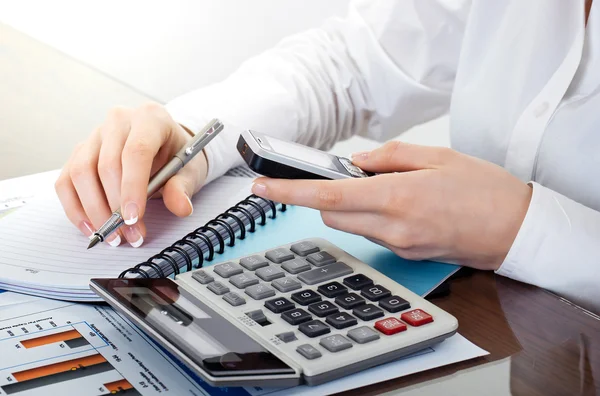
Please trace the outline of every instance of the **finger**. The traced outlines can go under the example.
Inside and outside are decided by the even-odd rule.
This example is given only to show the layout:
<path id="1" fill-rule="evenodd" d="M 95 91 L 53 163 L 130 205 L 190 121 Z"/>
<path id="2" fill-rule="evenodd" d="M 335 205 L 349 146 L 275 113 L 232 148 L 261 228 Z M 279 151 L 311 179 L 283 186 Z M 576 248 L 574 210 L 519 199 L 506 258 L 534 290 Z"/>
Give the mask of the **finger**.
<path id="1" fill-rule="evenodd" d="M 329 211 L 321 211 L 321 217 L 325 225 L 331 228 L 353 234 L 363 236 L 369 238 L 382 238 L 385 233 L 385 227 L 381 226 L 387 221 L 377 214 L 369 212 L 351 212 Z"/>
<path id="2" fill-rule="evenodd" d="M 130 225 L 134 224 L 143 217 L 146 205 L 148 184 L 154 159 L 161 147 L 168 139 L 172 129 L 169 123 L 165 122 L 159 113 L 158 105 L 147 105 L 137 110 L 131 121 L 131 130 L 122 152 L 121 210 L 126 224 Z"/>
<path id="3" fill-rule="evenodd" d="M 448 162 L 452 158 L 455 153 L 453 150 L 442 147 L 435 147 L 416 145 L 396 141 L 392 141 L 372 151 L 353 154 L 352 159 L 353 163 L 363 169 L 372 172 L 383 173 L 409 171 L 438 168 Z"/>
<path id="4" fill-rule="evenodd" d="M 282 203 L 310 207 L 318 210 L 337 211 L 376 211 L 381 209 L 385 203 L 384 195 L 377 192 L 382 189 L 376 185 L 380 179 L 373 178 L 334 180 L 298 180 L 258 178 L 252 186 L 253 193 L 261 197 Z"/>
<path id="5" fill-rule="evenodd" d="M 74 187 L 69 176 L 67 168 L 64 168 L 55 184 L 55 190 L 60 201 L 64 209 L 66 215 L 69 220 L 73 224 L 88 238 L 92 236 L 94 231 L 93 226 L 87 217 Z"/>
<path id="6" fill-rule="evenodd" d="M 169 210 L 177 216 L 182 217 L 187 217 L 193 213 L 193 205 L 191 201 L 191 198 L 195 192 L 197 192 L 200 187 L 199 172 L 197 168 L 186 166 L 167 182 L 162 191 L 164 203 Z"/>
<path id="7" fill-rule="evenodd" d="M 141 220 L 130 226 L 125 226 L 121 228 L 122 232 L 126 239 L 132 247 L 136 248 L 140 247 L 143 243 L 145 239 L 146 235 L 146 227 L 144 222 Z"/>

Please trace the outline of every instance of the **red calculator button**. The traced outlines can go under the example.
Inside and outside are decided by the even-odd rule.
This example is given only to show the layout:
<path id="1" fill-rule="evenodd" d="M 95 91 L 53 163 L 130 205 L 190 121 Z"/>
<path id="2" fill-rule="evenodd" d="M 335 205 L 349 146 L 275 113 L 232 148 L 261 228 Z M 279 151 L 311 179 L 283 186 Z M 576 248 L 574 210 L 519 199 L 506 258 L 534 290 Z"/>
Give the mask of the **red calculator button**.
<path id="1" fill-rule="evenodd" d="M 386 335 L 392 335 L 407 329 L 407 326 L 399 320 L 395 318 L 386 318 L 375 322 L 374 327 L 378 330 Z"/>
<path id="2" fill-rule="evenodd" d="M 401 319 L 406 322 L 412 326 L 420 326 L 428 323 L 433 322 L 433 317 L 424 311 L 420 309 L 416 309 L 411 311 L 406 312 L 401 315 Z"/>

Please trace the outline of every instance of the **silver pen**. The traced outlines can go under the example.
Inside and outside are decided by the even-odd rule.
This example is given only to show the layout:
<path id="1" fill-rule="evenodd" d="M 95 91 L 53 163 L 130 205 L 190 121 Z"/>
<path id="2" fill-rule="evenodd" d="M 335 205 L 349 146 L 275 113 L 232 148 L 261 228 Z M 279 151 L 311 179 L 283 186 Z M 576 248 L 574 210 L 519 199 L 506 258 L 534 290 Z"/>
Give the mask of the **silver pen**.
<path id="1" fill-rule="evenodd" d="M 217 119 L 213 119 L 200 132 L 184 145 L 184 147 L 150 179 L 147 190 L 147 198 L 149 199 L 164 186 L 169 179 L 173 176 L 197 154 L 202 151 L 207 144 L 224 128 L 223 124 Z M 90 238 L 90 242 L 87 248 L 88 250 L 100 242 L 104 242 L 106 238 L 123 225 L 124 221 L 120 209 L 117 209 L 111 216 Z"/>

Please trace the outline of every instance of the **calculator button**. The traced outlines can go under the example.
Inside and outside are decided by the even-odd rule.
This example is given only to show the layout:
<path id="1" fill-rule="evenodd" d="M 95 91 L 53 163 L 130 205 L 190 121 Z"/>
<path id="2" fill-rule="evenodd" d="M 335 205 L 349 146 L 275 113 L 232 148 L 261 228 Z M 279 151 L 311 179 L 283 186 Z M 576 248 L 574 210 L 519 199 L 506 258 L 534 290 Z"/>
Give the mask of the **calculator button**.
<path id="1" fill-rule="evenodd" d="M 246 257 L 245 257 L 239 260 L 240 265 L 250 271 L 254 271 L 260 268 L 264 267 L 268 265 L 268 261 L 263 257 L 258 255 L 254 255 Z"/>
<path id="2" fill-rule="evenodd" d="M 315 292 L 311 290 L 306 289 L 295 293 L 291 295 L 292 300 L 302 305 L 308 305 L 316 302 L 321 301 L 321 296 L 319 295 Z"/>
<path id="3" fill-rule="evenodd" d="M 329 298 L 333 298 L 347 293 L 349 290 L 338 282 L 332 282 L 325 284 L 318 287 L 317 291 Z"/>
<path id="4" fill-rule="evenodd" d="M 245 293 L 254 299 L 258 300 L 274 296 L 276 294 L 274 289 L 269 286 L 265 284 L 258 284 L 249 287 L 245 289 Z"/>
<path id="5" fill-rule="evenodd" d="M 281 316 L 285 321 L 292 325 L 297 325 L 308 321 L 312 319 L 311 315 L 302 309 L 296 308 L 291 310 L 284 312 Z"/>
<path id="6" fill-rule="evenodd" d="M 365 300 L 361 297 L 353 293 L 349 293 L 344 295 L 336 297 L 335 302 L 343 308 L 346 309 L 351 309 L 357 306 L 361 305 L 365 303 Z"/>
<path id="7" fill-rule="evenodd" d="M 269 266 L 258 269 L 255 273 L 257 276 L 263 280 L 268 282 L 285 276 L 285 274 L 280 268 L 276 266 L 271 265 Z"/>
<path id="8" fill-rule="evenodd" d="M 335 313 L 339 311 L 338 307 L 332 303 L 327 301 L 317 302 L 309 305 L 308 310 L 315 315 L 319 317 L 324 317 L 331 314 Z"/>
<path id="9" fill-rule="evenodd" d="M 361 295 L 372 301 L 377 301 L 382 298 L 390 296 L 391 292 L 387 289 L 379 285 L 371 285 L 365 287 L 361 289 Z"/>
<path id="10" fill-rule="evenodd" d="M 312 338 L 326 334 L 331 331 L 330 327 L 318 320 L 312 320 L 301 324 L 298 329 L 307 336 Z"/>
<path id="11" fill-rule="evenodd" d="M 365 326 L 355 328 L 348 331 L 347 336 L 354 341 L 360 344 L 363 344 L 379 339 L 380 335 L 369 327 Z"/>
<path id="12" fill-rule="evenodd" d="M 321 251 L 321 252 L 311 254 L 306 257 L 307 260 L 312 264 L 318 267 L 320 267 L 329 264 L 333 263 L 337 260 L 331 254 L 325 251 Z"/>
<path id="13" fill-rule="evenodd" d="M 320 340 L 319 344 L 331 352 L 338 352 L 352 347 L 352 343 L 347 338 L 339 334 L 335 334 L 330 336 L 325 337 Z"/>
<path id="14" fill-rule="evenodd" d="M 270 310 L 275 313 L 279 313 L 295 308 L 295 305 L 291 302 L 285 298 L 281 297 L 279 297 L 274 299 L 266 301 L 264 306 Z"/>
<path id="15" fill-rule="evenodd" d="M 373 281 L 369 278 L 363 274 L 356 274 L 351 276 L 344 279 L 343 282 L 345 285 L 355 290 L 359 290 L 367 286 L 373 285 Z"/>
<path id="16" fill-rule="evenodd" d="M 309 271 L 304 272 L 298 275 L 298 279 L 306 284 L 311 285 L 331 280 L 340 276 L 346 275 L 352 273 L 353 269 L 346 264 L 342 262 L 337 262 L 320 268 L 316 268 Z"/>
<path id="17" fill-rule="evenodd" d="M 326 322 L 337 329 L 341 329 L 349 327 L 357 324 L 358 323 L 356 318 L 349 314 L 344 312 L 339 312 L 326 317 Z"/>
<path id="18" fill-rule="evenodd" d="M 310 270 L 311 268 L 310 264 L 305 260 L 301 258 L 297 258 L 286 262 L 282 264 L 281 268 L 283 268 L 283 269 L 291 274 L 297 274 L 306 271 Z"/>
<path id="19" fill-rule="evenodd" d="M 213 283 L 208 284 L 207 288 L 214 293 L 218 295 L 222 295 L 228 292 L 229 292 L 230 289 L 226 286 L 220 282 L 216 281 L 212 282 Z"/>
<path id="20" fill-rule="evenodd" d="M 403 313 L 400 318 L 412 326 L 420 326 L 428 323 L 433 322 L 433 317 L 424 311 L 420 309 L 416 309 L 411 311 Z"/>
<path id="21" fill-rule="evenodd" d="M 225 263 L 219 264 L 214 266 L 214 272 L 218 274 L 220 276 L 224 278 L 228 278 L 234 275 L 235 275 L 239 274 L 243 272 L 243 269 L 237 264 L 231 262 L 227 262 Z"/>
<path id="22" fill-rule="evenodd" d="M 314 253 L 319 251 L 319 248 L 312 242 L 308 241 L 304 241 L 302 242 L 296 243 L 290 246 L 291 251 L 301 256 L 305 256 L 309 254 Z"/>
<path id="23" fill-rule="evenodd" d="M 296 349 L 297 352 L 306 358 L 306 359 L 311 360 L 321 357 L 323 355 L 316 348 L 309 344 L 305 344 L 298 346 Z"/>
<path id="24" fill-rule="evenodd" d="M 375 322 L 374 327 L 381 332 L 387 335 L 392 335 L 406 330 L 407 326 L 399 320 L 395 318 L 388 318 Z"/>
<path id="25" fill-rule="evenodd" d="M 372 304 L 366 304 L 355 307 L 353 310 L 353 314 L 359 318 L 364 321 L 368 321 L 384 316 L 384 311 L 380 308 Z"/>
<path id="26" fill-rule="evenodd" d="M 299 289 L 302 287 L 301 283 L 294 279 L 290 277 L 283 277 L 285 278 L 280 278 L 273 281 L 271 285 L 281 292 L 287 292 Z"/>
<path id="27" fill-rule="evenodd" d="M 260 310 L 255 310 L 247 312 L 244 314 L 262 326 L 264 326 L 270 323 L 264 314 L 262 310 L 258 309 Z"/>
<path id="28" fill-rule="evenodd" d="M 295 256 L 287 249 L 283 248 L 279 248 L 266 252 L 265 257 L 271 261 L 275 263 L 279 264 L 285 261 L 293 259 Z"/>
<path id="29" fill-rule="evenodd" d="M 214 279 L 213 277 L 209 275 L 203 270 L 197 270 L 192 273 L 192 278 L 202 284 L 207 284 L 213 281 Z"/>
<path id="30" fill-rule="evenodd" d="M 236 275 L 235 275 L 229 278 L 229 282 L 238 288 L 243 289 L 244 289 L 249 286 L 260 283 L 259 282 L 259 280 L 253 275 L 249 273 L 244 273 Z"/>
<path id="31" fill-rule="evenodd" d="M 233 306 L 237 306 L 245 304 L 246 302 L 244 298 L 233 292 L 229 292 L 229 293 L 224 294 L 222 298 L 227 302 Z"/>
<path id="32" fill-rule="evenodd" d="M 393 313 L 408 309 L 410 308 L 410 303 L 407 301 L 397 296 L 393 295 L 392 296 L 386 297 L 379 300 L 379 306 L 383 308 L 389 312 Z"/>
<path id="33" fill-rule="evenodd" d="M 277 334 L 276 337 L 277 337 L 282 341 L 286 343 L 288 343 L 297 340 L 297 338 L 294 333 L 295 332 L 284 332 L 286 333 Z"/>

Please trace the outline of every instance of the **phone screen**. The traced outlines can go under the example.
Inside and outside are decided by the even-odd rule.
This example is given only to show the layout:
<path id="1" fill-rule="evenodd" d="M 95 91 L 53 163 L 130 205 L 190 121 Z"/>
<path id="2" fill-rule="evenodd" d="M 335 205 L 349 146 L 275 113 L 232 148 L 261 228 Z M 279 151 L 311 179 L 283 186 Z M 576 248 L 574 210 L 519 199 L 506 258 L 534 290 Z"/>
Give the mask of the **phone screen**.
<path id="1" fill-rule="evenodd" d="M 325 168 L 335 171 L 339 169 L 336 165 L 337 160 L 334 156 L 318 150 L 298 144 L 277 139 L 270 136 L 263 136 L 262 138 L 267 140 L 273 150 L 280 154 L 297 159 Z"/>

